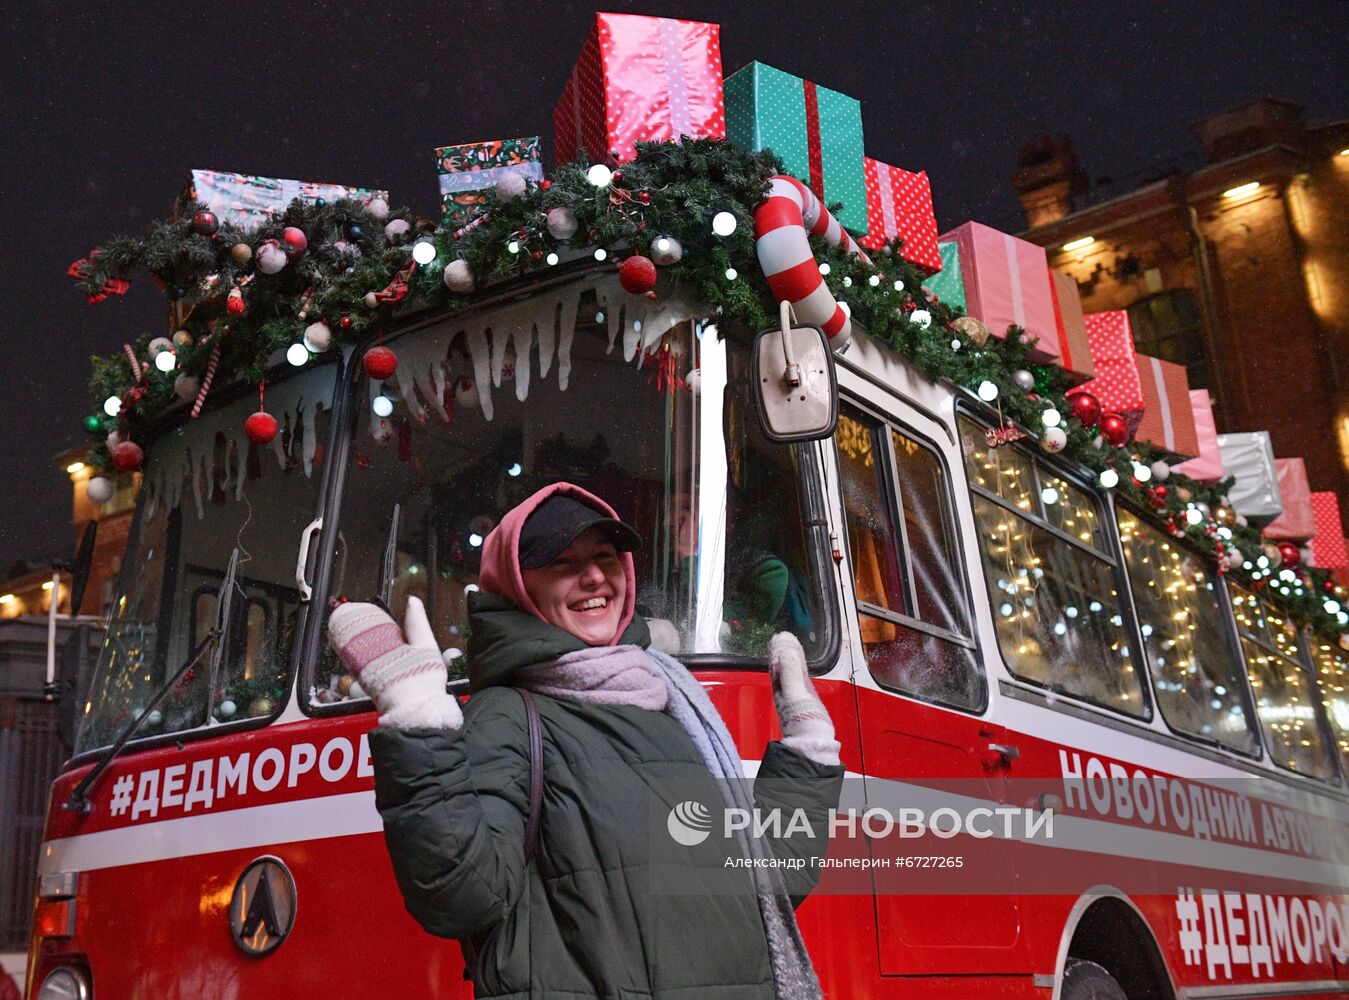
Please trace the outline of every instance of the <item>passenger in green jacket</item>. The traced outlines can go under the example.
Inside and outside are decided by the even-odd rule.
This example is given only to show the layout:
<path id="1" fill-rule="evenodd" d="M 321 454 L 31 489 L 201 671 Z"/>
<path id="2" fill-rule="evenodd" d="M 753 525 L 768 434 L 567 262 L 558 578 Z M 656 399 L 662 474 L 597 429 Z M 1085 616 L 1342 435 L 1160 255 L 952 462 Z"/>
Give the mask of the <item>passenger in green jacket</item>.
<path id="1" fill-rule="evenodd" d="M 832 722 L 814 690 L 798 640 L 784 632 L 770 642 L 773 699 L 784 736 L 767 746 L 750 794 L 742 780 L 739 753 L 701 685 L 672 657 L 650 650 L 646 624 L 634 615 L 636 534 L 605 502 L 574 485 L 559 483 L 539 491 L 507 514 L 485 541 L 479 592 L 470 597 L 470 684 L 473 694 L 464 711 L 446 689 L 446 670 L 420 602 L 410 598 L 404 629 L 374 604 L 343 604 L 330 616 L 330 642 L 381 712 L 369 741 L 387 844 L 408 911 L 432 934 L 461 939 L 477 997 L 633 1000 L 795 1000 L 822 996 L 792 911 L 816 883 L 843 777 Z M 727 807 L 800 811 L 811 832 L 756 839 L 726 834 L 719 822 Z M 525 698 L 511 687 L 530 691 L 542 729 L 542 798 L 535 843 L 527 843 L 532 769 Z M 693 847 L 665 832 L 672 810 L 678 815 L 715 818 L 716 835 Z"/>

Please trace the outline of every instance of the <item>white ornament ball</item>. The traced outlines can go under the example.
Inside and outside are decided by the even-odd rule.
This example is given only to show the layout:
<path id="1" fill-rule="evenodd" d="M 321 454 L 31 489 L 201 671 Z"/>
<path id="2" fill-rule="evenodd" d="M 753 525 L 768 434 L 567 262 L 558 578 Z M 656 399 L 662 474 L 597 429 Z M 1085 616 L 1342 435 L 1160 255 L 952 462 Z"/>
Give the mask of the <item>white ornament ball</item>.
<path id="1" fill-rule="evenodd" d="M 365 698 L 366 694 L 359 682 L 354 681 L 351 685 L 348 692 L 348 697 L 352 699 Z"/>
<path id="2" fill-rule="evenodd" d="M 107 436 L 105 442 L 107 447 L 110 451 L 115 448 L 125 440 L 122 434 L 118 431 L 112 431 Z"/>
<path id="3" fill-rule="evenodd" d="M 927 329 L 931 326 L 932 320 L 931 314 L 928 310 L 918 309 L 909 314 L 909 319 L 911 323 L 923 329 Z"/>
<path id="4" fill-rule="evenodd" d="M 443 278 L 446 287 L 455 293 L 466 293 L 472 291 L 474 287 L 474 281 L 472 273 L 466 261 L 459 259 L 451 261 L 445 268 Z"/>
<path id="5" fill-rule="evenodd" d="M 472 380 L 464 379 L 458 383 L 455 392 L 455 402 L 457 406 L 473 409 L 477 409 L 480 404 L 480 394 L 476 385 Z"/>
<path id="6" fill-rule="evenodd" d="M 1049 427 L 1044 431 L 1041 441 L 1044 450 L 1051 453 L 1061 452 L 1067 446 L 1068 438 L 1066 432 L 1060 427 Z"/>
<path id="7" fill-rule="evenodd" d="M 391 240 L 396 240 L 406 235 L 411 230 L 411 225 L 407 220 L 401 219 L 394 219 L 385 226 L 384 231 L 386 239 Z"/>
<path id="8" fill-rule="evenodd" d="M 691 395 L 696 398 L 699 396 L 701 388 L 701 372 L 699 368 L 691 369 L 685 378 L 686 384 Z"/>
<path id="9" fill-rule="evenodd" d="M 657 238 L 652 245 L 651 258 L 656 265 L 668 266 L 679 262 L 682 258 L 682 244 L 673 236 L 664 235 Z"/>
<path id="10" fill-rule="evenodd" d="M 367 205 L 367 209 L 376 220 L 383 221 L 388 217 L 389 211 L 388 203 L 382 198 L 377 197 L 371 200 Z"/>
<path id="11" fill-rule="evenodd" d="M 163 718 L 162 713 L 159 709 L 153 709 L 148 714 L 146 718 L 146 723 L 151 726 L 159 725 L 162 721 Z"/>
<path id="12" fill-rule="evenodd" d="M 1200 502 L 1196 504 L 1196 508 L 1205 520 L 1211 516 L 1211 508 L 1205 502 Z"/>
<path id="13" fill-rule="evenodd" d="M 378 308 L 379 302 L 376 292 L 372 291 L 367 293 L 363 298 L 363 302 L 366 307 L 370 309 Z"/>
<path id="14" fill-rule="evenodd" d="M 374 416 L 371 423 L 371 437 L 377 444 L 387 444 L 395 438 L 395 429 L 393 423 L 387 419 Z"/>
<path id="15" fill-rule="evenodd" d="M 331 329 L 324 321 L 316 321 L 308 326 L 304 333 L 305 346 L 313 353 L 323 353 L 332 347 L 333 334 Z"/>
<path id="16" fill-rule="evenodd" d="M 88 480 L 86 490 L 88 499 L 97 506 L 108 502 L 113 497 L 114 489 L 110 480 L 101 476 L 97 476 Z"/>
<path id="17" fill-rule="evenodd" d="M 1227 545 L 1224 549 L 1224 553 L 1228 559 L 1231 567 L 1236 568 L 1241 567 L 1245 561 L 1245 556 L 1238 548 L 1232 545 Z"/>
<path id="18" fill-rule="evenodd" d="M 1247 527 L 1249 523 L 1247 518 L 1241 514 L 1237 514 L 1235 518 L 1235 523 L 1241 527 Z"/>
<path id="19" fill-rule="evenodd" d="M 526 180 L 524 176 L 518 173 L 506 173 L 499 178 L 495 187 L 497 198 L 504 202 L 516 199 L 524 195 L 526 191 Z"/>
<path id="20" fill-rule="evenodd" d="M 173 347 L 172 341 L 166 337 L 156 337 L 149 342 L 147 349 L 148 356 L 152 360 L 156 359 L 158 355 L 166 351 L 172 351 Z"/>
<path id="21" fill-rule="evenodd" d="M 578 228 L 579 223 L 573 211 L 566 207 L 554 207 L 547 212 L 546 225 L 550 235 L 559 240 L 568 240 L 574 235 Z"/>
<path id="22" fill-rule="evenodd" d="M 181 374 L 174 380 L 174 394 L 181 400 L 195 399 L 200 389 L 200 380 L 193 375 Z"/>
<path id="23" fill-rule="evenodd" d="M 237 711 L 237 705 L 233 700 L 227 699 L 221 702 L 218 709 L 219 716 L 223 718 L 229 718 L 235 715 Z"/>
<path id="24" fill-rule="evenodd" d="M 286 265 L 289 259 L 277 240 L 268 240 L 262 244 L 257 251 L 256 258 L 258 268 L 263 274 L 272 275 L 280 272 Z"/>
<path id="25" fill-rule="evenodd" d="M 1170 466 L 1164 461 L 1159 460 L 1154 462 L 1150 466 L 1153 480 L 1157 482 L 1163 482 L 1167 480 L 1171 472 Z"/>

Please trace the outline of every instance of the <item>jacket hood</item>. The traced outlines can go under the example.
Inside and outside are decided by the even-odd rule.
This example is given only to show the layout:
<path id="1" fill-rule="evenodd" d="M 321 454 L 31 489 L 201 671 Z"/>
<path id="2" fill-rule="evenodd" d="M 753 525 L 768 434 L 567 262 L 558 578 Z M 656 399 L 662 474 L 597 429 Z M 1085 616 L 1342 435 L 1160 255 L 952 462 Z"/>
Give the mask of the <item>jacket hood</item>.
<path id="1" fill-rule="evenodd" d="M 621 520 L 615 510 L 603 500 L 580 487 L 566 482 L 558 482 L 539 490 L 508 512 L 484 540 L 479 583 L 482 591 L 503 597 L 522 611 L 557 631 L 561 631 L 547 622 L 526 591 L 519 562 L 519 540 L 525 521 L 546 499 L 559 494 L 569 496 L 602 512 L 607 516 Z M 626 586 L 622 612 L 615 635 L 608 644 L 616 645 L 633 619 L 636 594 L 635 564 L 630 552 L 621 552 L 619 556 L 624 571 Z M 575 640 L 579 649 L 585 646 L 579 640 Z"/>

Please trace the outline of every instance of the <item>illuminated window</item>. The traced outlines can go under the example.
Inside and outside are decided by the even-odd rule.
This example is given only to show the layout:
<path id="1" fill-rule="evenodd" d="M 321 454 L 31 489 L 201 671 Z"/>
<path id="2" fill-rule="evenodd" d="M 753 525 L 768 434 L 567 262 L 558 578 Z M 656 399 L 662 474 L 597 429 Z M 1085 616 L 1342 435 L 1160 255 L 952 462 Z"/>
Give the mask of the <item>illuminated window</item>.
<path id="1" fill-rule="evenodd" d="M 962 415 L 959 421 L 987 589 L 1002 655 L 1009 669 L 1025 680 L 1132 715 L 1146 717 L 1148 710 L 1117 582 L 1118 567 L 1105 542 L 1097 503 L 1092 495 L 1015 446 L 989 447 L 983 427 Z"/>
<path id="2" fill-rule="evenodd" d="M 836 437 L 851 564 L 858 607 L 859 627 L 869 669 L 879 684 L 926 700 L 977 710 L 985 704 L 985 684 L 974 644 L 947 474 L 934 449 L 917 438 L 849 408 L 840 414 Z"/>
<path id="3" fill-rule="evenodd" d="M 1334 780 L 1334 768 L 1319 720 L 1312 678 L 1302 664 L 1296 627 L 1273 608 L 1248 591 L 1232 586 L 1233 605 L 1257 713 L 1271 758 L 1277 765 L 1296 772 L 1325 780 Z"/>
<path id="4" fill-rule="evenodd" d="M 1344 774 L 1349 777 L 1349 657 L 1335 647 L 1330 639 L 1316 638 L 1311 643 L 1313 660 L 1316 666 L 1321 697 L 1337 746 Z"/>
<path id="5" fill-rule="evenodd" d="M 1124 509 L 1117 510 L 1117 521 L 1145 652 L 1161 714 L 1170 728 L 1247 753 L 1258 753 L 1259 744 L 1245 699 L 1243 678 L 1229 642 L 1230 630 L 1222 604 L 1216 574 L 1204 559 Z"/>
<path id="6" fill-rule="evenodd" d="M 1201 318 L 1194 292 L 1186 289 L 1161 292 L 1133 303 L 1127 310 L 1136 348 L 1139 353 L 1184 365 L 1191 388 L 1208 388 L 1211 384 L 1209 360 L 1205 349 Z"/>

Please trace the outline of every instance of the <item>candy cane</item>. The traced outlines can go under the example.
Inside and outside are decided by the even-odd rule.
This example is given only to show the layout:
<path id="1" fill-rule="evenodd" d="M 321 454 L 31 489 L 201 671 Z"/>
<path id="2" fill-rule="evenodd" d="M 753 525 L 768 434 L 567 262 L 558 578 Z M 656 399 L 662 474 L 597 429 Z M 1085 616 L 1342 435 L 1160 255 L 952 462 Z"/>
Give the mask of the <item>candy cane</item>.
<path id="1" fill-rule="evenodd" d="M 771 178 L 768 196 L 754 210 L 757 255 L 771 291 L 777 300 L 791 302 L 798 321 L 817 324 L 826 332 L 836 352 L 845 349 L 850 341 L 851 329 L 850 319 L 828 289 L 810 247 L 808 234 L 822 237 L 828 243 L 841 246 L 865 262 L 870 261 L 856 243 L 804 184 L 792 177 L 780 175 Z"/>
<path id="2" fill-rule="evenodd" d="M 125 353 L 129 360 L 134 378 L 138 381 L 142 378 L 142 369 L 137 359 L 133 350 L 129 344 L 124 344 L 123 347 Z"/>
<path id="3" fill-rule="evenodd" d="M 190 414 L 190 418 L 194 419 L 198 417 L 208 393 L 219 361 L 221 346 L 218 342 L 212 350 L 202 383 Z"/>

